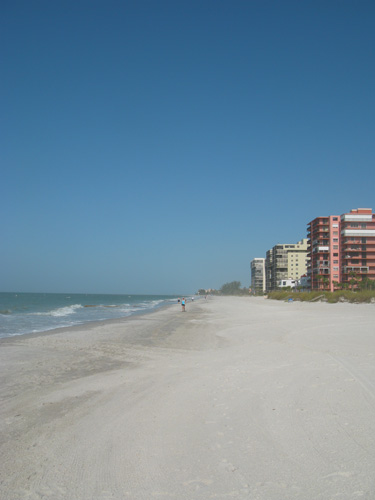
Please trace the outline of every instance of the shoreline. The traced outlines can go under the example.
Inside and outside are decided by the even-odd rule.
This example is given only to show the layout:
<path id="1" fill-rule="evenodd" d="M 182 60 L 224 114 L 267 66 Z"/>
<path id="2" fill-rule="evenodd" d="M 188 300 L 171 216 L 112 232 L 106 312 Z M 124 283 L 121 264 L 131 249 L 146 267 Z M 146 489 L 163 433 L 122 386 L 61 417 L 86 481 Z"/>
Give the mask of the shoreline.
<path id="1" fill-rule="evenodd" d="M 90 295 L 72 294 L 68 296 L 61 294 L 38 294 L 26 293 L 20 294 L 0 293 L 0 309 L 0 338 L 4 338 L 35 333 L 41 333 L 62 328 L 67 328 L 101 321 L 122 319 L 139 313 L 155 311 L 164 306 L 177 304 L 177 297 L 162 295 Z"/>
<path id="2" fill-rule="evenodd" d="M 1 432 L 0 497 L 15 500 L 75 499 L 80 500 L 146 500 L 153 498 L 184 500 L 206 500 L 210 498 L 277 500 L 281 498 L 304 500 L 331 500 L 336 494 L 343 500 L 351 500 L 358 497 L 370 500 L 375 493 L 375 422 L 372 415 L 375 410 L 375 308 L 349 304 L 331 307 L 323 303 L 282 303 L 261 298 L 215 297 L 187 304 L 185 314 L 177 304 L 139 315 L 54 330 L 47 333 L 17 336 L 0 341 L 0 424 Z"/>
<path id="3" fill-rule="evenodd" d="M 128 320 L 136 316 L 149 315 L 165 309 L 174 307 L 178 304 L 165 304 L 163 305 L 151 310 L 142 310 L 134 312 L 133 313 L 123 317 L 109 319 L 88 321 L 68 326 L 58 327 L 41 331 L 25 333 L 15 334 L 5 337 L 0 337 L 0 346 L 4 342 L 19 338 L 28 338 L 58 334 L 71 331 L 78 331 L 86 329 L 91 329 L 101 325 L 108 325 L 126 322 Z"/>
<path id="4" fill-rule="evenodd" d="M 40 331 L 14 334 L 4 337 L 0 337 L 0 345 L 13 339 L 24 338 L 29 338 L 64 333 L 62 332 L 77 331 L 93 328 L 97 326 L 104 325 L 102 326 L 126 322 L 126 321 L 136 316 L 151 315 L 161 310 L 176 307 L 180 308 L 180 303 L 171 303 L 158 306 L 155 309 L 135 311 L 126 316 L 108 319 L 87 321 L 73 325 L 58 327 Z M 294 304 L 314 304 L 343 305 L 357 306 L 366 305 L 374 306 L 375 302 L 356 302 L 342 301 L 331 303 L 325 300 L 317 301 L 309 301 L 293 300 Z M 256 300 L 267 300 L 286 304 L 287 300 L 276 299 L 259 296 L 209 296 L 208 300 L 223 299 Z M 203 298 L 199 298 L 194 301 L 187 302 L 188 305 L 203 303 L 205 302 Z M 83 306 L 86 307 L 96 307 L 94 306 Z"/>

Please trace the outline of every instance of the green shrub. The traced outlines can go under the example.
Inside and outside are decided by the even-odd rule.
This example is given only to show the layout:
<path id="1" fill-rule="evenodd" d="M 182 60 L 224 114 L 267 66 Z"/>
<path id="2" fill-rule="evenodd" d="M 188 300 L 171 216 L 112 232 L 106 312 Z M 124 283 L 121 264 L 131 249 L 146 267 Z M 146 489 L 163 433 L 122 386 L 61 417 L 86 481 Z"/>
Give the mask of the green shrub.
<path id="1" fill-rule="evenodd" d="M 294 292 L 277 290 L 268 293 L 268 298 L 275 300 L 283 300 L 285 301 L 291 298 L 296 301 L 312 301 L 320 296 L 322 301 L 323 300 L 329 303 L 345 302 L 356 303 L 370 303 L 375 301 L 375 290 L 363 290 L 361 291 L 341 290 L 333 292 L 321 291 L 316 290 L 308 292 Z"/>

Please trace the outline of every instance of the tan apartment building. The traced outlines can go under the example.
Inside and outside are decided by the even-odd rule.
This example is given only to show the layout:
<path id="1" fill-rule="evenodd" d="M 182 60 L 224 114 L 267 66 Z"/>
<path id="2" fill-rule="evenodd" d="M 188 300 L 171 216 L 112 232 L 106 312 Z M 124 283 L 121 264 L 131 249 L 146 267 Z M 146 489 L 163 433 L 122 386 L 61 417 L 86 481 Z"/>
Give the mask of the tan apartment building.
<path id="1" fill-rule="evenodd" d="M 279 285 L 281 281 L 287 279 L 298 280 L 307 272 L 308 258 L 308 241 L 307 238 L 299 241 L 295 244 L 280 244 L 276 245 L 266 253 L 266 259 L 265 269 L 266 275 L 266 290 L 268 291 L 275 290 Z"/>

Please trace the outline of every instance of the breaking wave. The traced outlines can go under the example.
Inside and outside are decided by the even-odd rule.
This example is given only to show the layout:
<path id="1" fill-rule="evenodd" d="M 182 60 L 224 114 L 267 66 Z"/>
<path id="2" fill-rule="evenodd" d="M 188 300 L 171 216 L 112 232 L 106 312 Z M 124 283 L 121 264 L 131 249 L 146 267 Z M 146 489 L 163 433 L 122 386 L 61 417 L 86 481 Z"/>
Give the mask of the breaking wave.
<path id="1" fill-rule="evenodd" d="M 80 304 L 77 304 L 73 305 L 60 308 L 46 312 L 40 312 L 32 313 L 33 315 L 42 316 L 62 317 L 71 315 L 72 314 L 76 313 L 77 310 L 82 308 L 84 307 Z"/>

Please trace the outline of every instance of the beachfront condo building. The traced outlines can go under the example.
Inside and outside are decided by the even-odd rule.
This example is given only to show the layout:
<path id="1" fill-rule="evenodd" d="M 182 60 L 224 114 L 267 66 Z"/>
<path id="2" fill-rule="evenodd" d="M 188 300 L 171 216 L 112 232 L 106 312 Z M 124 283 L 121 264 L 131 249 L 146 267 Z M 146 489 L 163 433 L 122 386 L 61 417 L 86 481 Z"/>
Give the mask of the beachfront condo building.
<path id="1" fill-rule="evenodd" d="M 309 261 L 307 273 L 310 283 L 311 289 L 326 290 L 333 291 L 337 285 L 341 281 L 340 244 L 340 216 L 334 214 L 333 216 L 319 217 L 316 218 L 308 224 L 308 253 Z"/>
<path id="2" fill-rule="evenodd" d="M 295 244 L 280 244 L 276 245 L 267 252 L 265 265 L 266 281 L 266 290 L 269 291 L 275 290 L 279 287 L 282 280 L 288 280 L 288 279 L 297 281 L 307 272 L 308 256 L 308 239 L 303 239 Z"/>
<path id="3" fill-rule="evenodd" d="M 254 258 L 251 262 L 251 288 L 253 292 L 257 293 L 261 292 L 265 292 L 266 288 L 265 264 L 265 258 Z"/>
<path id="4" fill-rule="evenodd" d="M 311 289 L 334 291 L 344 285 L 355 287 L 358 283 L 369 279 L 375 280 L 375 215 L 370 208 L 358 208 L 340 216 L 336 215 L 316 218 L 308 224 L 308 243 L 309 247 L 308 254 L 310 258 L 308 273 Z"/>
<path id="5" fill-rule="evenodd" d="M 341 281 L 351 286 L 357 286 L 358 282 L 366 282 L 368 279 L 375 280 L 375 215 L 370 208 L 357 208 L 341 216 Z"/>
<path id="6" fill-rule="evenodd" d="M 272 277 L 273 257 L 273 247 L 266 252 L 265 266 L 266 286 L 266 292 L 268 292 L 272 290 L 271 285 L 272 287 Z"/>

